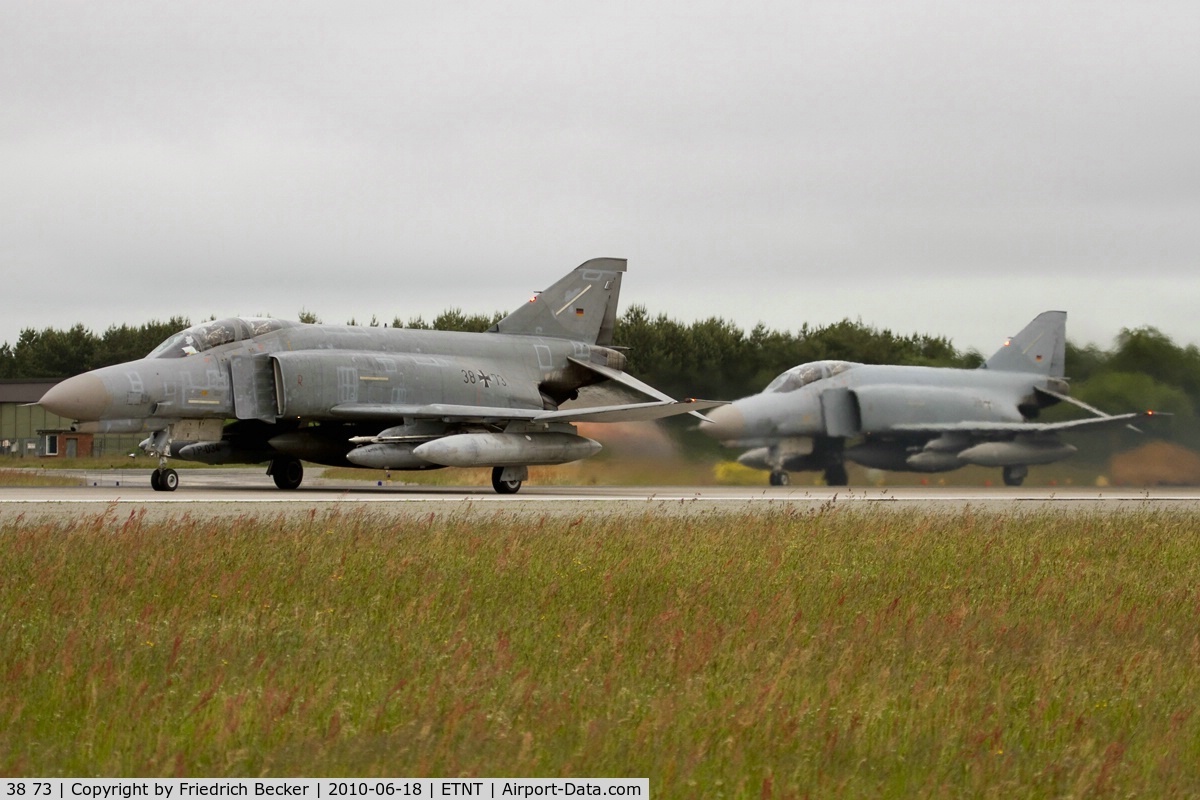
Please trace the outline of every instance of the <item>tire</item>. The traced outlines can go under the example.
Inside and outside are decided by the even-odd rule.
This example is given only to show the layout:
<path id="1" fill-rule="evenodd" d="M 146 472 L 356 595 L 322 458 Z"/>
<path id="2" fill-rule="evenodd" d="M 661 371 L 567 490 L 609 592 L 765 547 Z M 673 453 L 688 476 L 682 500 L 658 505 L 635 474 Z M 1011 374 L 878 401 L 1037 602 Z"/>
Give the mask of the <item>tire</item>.
<path id="1" fill-rule="evenodd" d="M 178 473 L 173 469 L 168 468 L 161 471 L 159 482 L 160 491 L 174 492 L 177 488 L 179 483 Z"/>
<path id="2" fill-rule="evenodd" d="M 1027 467 L 1021 466 L 1007 466 L 1003 468 L 1002 474 L 1004 485 L 1013 487 L 1021 486 L 1028 472 Z"/>
<path id="3" fill-rule="evenodd" d="M 769 483 L 773 486 L 787 486 L 790 482 L 790 477 L 788 473 L 783 471 L 773 471 L 770 475 Z"/>
<path id="4" fill-rule="evenodd" d="M 278 489 L 290 491 L 299 488 L 303 480 L 303 467 L 300 461 L 294 458 L 275 459 L 271 463 L 269 471 Z"/>
<path id="5" fill-rule="evenodd" d="M 522 481 L 505 481 L 501 479 L 505 468 L 501 467 L 494 467 L 492 471 L 491 481 L 494 489 L 497 493 L 507 495 L 516 494 L 520 489 L 522 485 Z"/>
<path id="6" fill-rule="evenodd" d="M 161 482 L 161 477 L 162 469 L 158 468 L 151 473 L 150 480 L 151 487 L 155 491 L 162 491 L 163 489 Z"/>

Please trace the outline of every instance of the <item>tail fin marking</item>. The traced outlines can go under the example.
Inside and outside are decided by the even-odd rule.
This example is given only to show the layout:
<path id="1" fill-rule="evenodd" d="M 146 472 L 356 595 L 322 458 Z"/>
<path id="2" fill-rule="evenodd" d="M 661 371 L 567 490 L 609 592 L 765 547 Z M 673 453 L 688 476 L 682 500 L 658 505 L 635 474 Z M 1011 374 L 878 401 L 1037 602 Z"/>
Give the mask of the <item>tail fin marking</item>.
<path id="1" fill-rule="evenodd" d="M 1016 335 L 1007 340 L 1004 345 L 984 363 L 983 368 L 1013 372 L 1034 372 L 1053 377 L 1063 377 L 1065 373 L 1065 333 L 1066 311 L 1047 311 L 1040 314 Z"/>
<path id="2" fill-rule="evenodd" d="M 627 259 L 595 258 L 584 263 L 493 326 L 489 331 L 507 334 L 543 336 L 603 345 L 611 344 L 622 275 L 627 269 Z"/>

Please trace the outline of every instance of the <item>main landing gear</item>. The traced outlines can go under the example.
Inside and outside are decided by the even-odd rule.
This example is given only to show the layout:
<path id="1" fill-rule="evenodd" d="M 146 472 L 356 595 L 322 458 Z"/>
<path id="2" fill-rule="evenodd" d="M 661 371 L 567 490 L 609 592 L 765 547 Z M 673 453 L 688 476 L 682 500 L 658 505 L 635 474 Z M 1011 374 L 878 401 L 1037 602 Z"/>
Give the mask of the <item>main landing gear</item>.
<path id="1" fill-rule="evenodd" d="M 1020 486 L 1028 473 L 1028 467 L 1023 465 L 1017 466 L 1005 466 L 1002 471 L 1003 480 L 1005 485 L 1010 486 Z"/>
<path id="2" fill-rule="evenodd" d="M 293 490 L 298 488 L 302 483 L 304 471 L 300 460 L 293 458 L 279 458 L 271 461 L 268 470 L 278 488 L 284 490 Z"/>
<path id="3" fill-rule="evenodd" d="M 765 448 L 748 451 L 738 461 L 757 468 L 770 470 L 769 481 L 771 486 L 781 487 L 790 485 L 789 469 L 793 471 L 822 471 L 826 485 L 833 487 L 849 486 L 849 478 L 844 459 L 844 443 L 842 439 L 827 437 L 816 437 L 807 448 L 799 440 L 788 441 Z"/>
<path id="4" fill-rule="evenodd" d="M 161 466 L 152 472 L 151 477 L 151 486 L 154 491 L 175 491 L 178 486 L 179 481 L 178 474 L 174 469 L 166 468 Z"/>
<path id="5" fill-rule="evenodd" d="M 843 463 L 839 462 L 827 466 L 824 471 L 824 476 L 826 484 L 831 487 L 838 486 L 848 486 L 848 473 Z"/>
<path id="6" fill-rule="evenodd" d="M 528 476 L 528 467 L 493 467 L 491 478 L 493 488 L 499 494 L 516 494 L 520 489 L 523 482 Z"/>

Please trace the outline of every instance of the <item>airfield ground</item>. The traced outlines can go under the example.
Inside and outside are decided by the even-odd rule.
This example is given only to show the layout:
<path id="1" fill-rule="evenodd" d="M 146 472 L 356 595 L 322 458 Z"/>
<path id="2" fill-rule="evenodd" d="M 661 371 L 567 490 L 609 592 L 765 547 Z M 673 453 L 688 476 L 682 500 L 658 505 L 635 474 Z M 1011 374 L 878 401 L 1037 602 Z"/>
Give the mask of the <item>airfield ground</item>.
<path id="1" fill-rule="evenodd" d="M 584 507 L 567 500 L 527 500 L 521 510 L 480 496 L 462 501 L 331 502 L 286 514 L 278 504 L 245 503 L 237 514 L 210 516 L 204 506 L 182 503 L 152 513 L 134 503 L 0 503 L 0 604 L 7 622 L 0 630 L 0 771 L 15 775 L 647 776 L 655 797 L 733 797 L 993 795 L 1192 796 L 1200 792 L 1200 613 L 1200 511 L 1155 498 L 983 508 L 969 502 L 936 508 L 905 502 L 748 502 L 702 506 L 675 498 Z M 5 490 L 73 494 L 78 489 Z"/>

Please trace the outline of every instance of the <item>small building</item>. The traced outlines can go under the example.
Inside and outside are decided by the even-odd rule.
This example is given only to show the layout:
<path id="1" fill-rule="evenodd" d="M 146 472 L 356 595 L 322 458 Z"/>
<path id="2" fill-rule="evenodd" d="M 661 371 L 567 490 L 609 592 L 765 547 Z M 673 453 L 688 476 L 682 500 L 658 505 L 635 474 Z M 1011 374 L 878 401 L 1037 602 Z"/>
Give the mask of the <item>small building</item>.
<path id="1" fill-rule="evenodd" d="M 61 418 L 34 404 L 59 380 L 0 380 L 0 457 L 16 458 L 35 457 L 87 457 L 96 454 L 97 437 L 89 433 L 81 433 L 71 430 L 72 420 Z"/>

